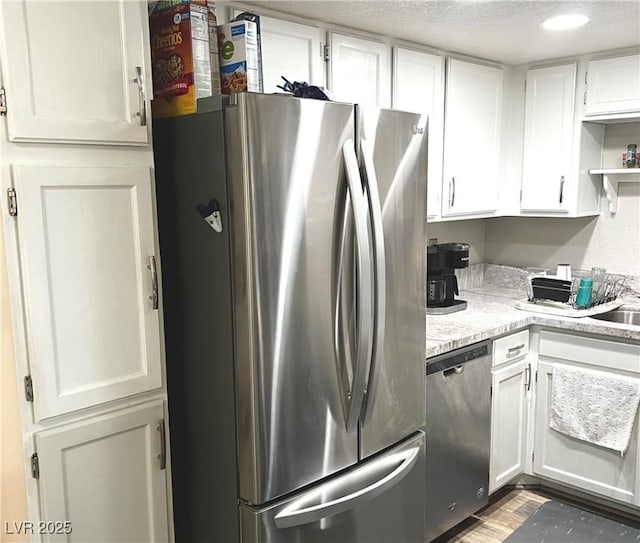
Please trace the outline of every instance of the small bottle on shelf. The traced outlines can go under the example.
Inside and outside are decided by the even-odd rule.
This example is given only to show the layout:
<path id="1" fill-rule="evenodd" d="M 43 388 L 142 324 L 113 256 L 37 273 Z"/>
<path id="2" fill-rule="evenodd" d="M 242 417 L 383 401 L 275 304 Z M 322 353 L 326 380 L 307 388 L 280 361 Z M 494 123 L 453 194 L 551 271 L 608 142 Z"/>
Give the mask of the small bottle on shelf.
<path id="1" fill-rule="evenodd" d="M 627 158 L 626 162 L 627 168 L 635 168 L 637 165 L 637 144 L 627 144 Z"/>
<path id="2" fill-rule="evenodd" d="M 627 168 L 627 153 L 622 153 L 622 163 L 621 167 L 624 169 L 625 168 Z"/>

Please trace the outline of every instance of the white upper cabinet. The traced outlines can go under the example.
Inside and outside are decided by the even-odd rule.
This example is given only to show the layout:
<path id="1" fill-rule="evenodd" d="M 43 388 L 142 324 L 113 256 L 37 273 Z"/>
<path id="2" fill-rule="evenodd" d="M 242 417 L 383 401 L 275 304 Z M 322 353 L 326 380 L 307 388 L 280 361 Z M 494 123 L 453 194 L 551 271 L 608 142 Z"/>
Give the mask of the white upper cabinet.
<path id="1" fill-rule="evenodd" d="M 44 2 L 16 0 L 2 3 L 0 17 L 4 84 L 6 88 L 8 133 L 11 141 L 59 141 L 83 143 L 144 144 L 148 142 L 147 114 L 152 93 L 149 60 L 147 5 L 144 0 L 116 0 L 105 2 L 67 2 L 55 0 Z"/>
<path id="2" fill-rule="evenodd" d="M 148 404 L 39 432 L 35 436 L 36 451 L 38 455 L 42 521 L 51 521 L 51 534 L 43 537 L 43 543 L 84 543 L 117 542 L 121 543 L 144 542 L 165 543 L 169 541 L 168 517 L 167 482 L 162 463 L 167 453 L 162 421 L 164 417 L 162 401 Z"/>
<path id="3" fill-rule="evenodd" d="M 525 127 L 521 206 L 522 210 L 565 212 L 569 210 L 568 185 L 574 182 L 572 175 L 572 146 L 573 142 L 576 64 L 529 70 L 526 81 Z"/>
<path id="4" fill-rule="evenodd" d="M 394 109 L 428 114 L 428 184 L 427 217 L 434 217 L 440 214 L 441 204 L 440 200 L 442 181 L 444 93 L 444 72 L 443 57 L 418 51 L 396 47 L 394 51 L 393 104 Z"/>
<path id="5" fill-rule="evenodd" d="M 353 37 L 335 33 L 329 33 L 330 51 L 330 88 L 334 101 L 339 101 L 356 103 L 366 106 L 385 108 L 391 107 L 391 46 L 382 43 Z"/>
<path id="6" fill-rule="evenodd" d="M 157 282 L 151 260 L 155 253 L 152 184 L 150 169 L 140 167 L 66 167 L 18 165 L 13 168 L 18 205 L 18 233 L 22 272 L 29 362 L 33 382 L 35 417 L 39 420 L 162 387 L 159 316 L 154 295 L 157 290 Z"/>
<path id="7" fill-rule="evenodd" d="M 303 82 L 319 86 L 325 86 L 324 69 L 324 54 L 322 46 L 322 32 L 317 28 L 309 26 L 266 17 L 260 17 L 261 30 L 262 58 L 264 89 L 264 93 L 284 92 L 276 86 L 283 85 L 282 75 L 292 83 L 296 81 Z"/>
<path id="8" fill-rule="evenodd" d="M 444 167 L 442 191 L 442 214 L 446 216 L 482 214 L 492 215 L 497 207 L 500 143 L 500 132 L 503 78 L 503 73 L 501 69 L 453 59 L 449 59 L 447 72 L 444 149 Z"/>
<path id="9" fill-rule="evenodd" d="M 590 61 L 588 67 L 586 93 L 585 116 L 632 113 L 640 114 L 640 54 L 635 55 Z"/>

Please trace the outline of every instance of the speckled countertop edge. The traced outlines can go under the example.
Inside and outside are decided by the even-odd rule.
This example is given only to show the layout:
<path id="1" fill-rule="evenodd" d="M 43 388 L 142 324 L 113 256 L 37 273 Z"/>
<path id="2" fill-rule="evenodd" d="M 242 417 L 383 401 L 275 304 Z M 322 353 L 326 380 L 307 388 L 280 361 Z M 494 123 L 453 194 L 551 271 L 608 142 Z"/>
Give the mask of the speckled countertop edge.
<path id="1" fill-rule="evenodd" d="M 463 311 L 447 315 L 427 315 L 426 326 L 426 358 L 430 358 L 480 341 L 493 338 L 534 325 L 587 333 L 640 342 L 640 327 L 597 320 L 589 317 L 575 318 L 538 314 L 521 310 L 515 308 L 515 301 L 523 299 L 523 294 L 521 290 L 492 287 L 482 287 L 461 292 L 460 298 L 468 301 L 468 308 Z M 634 304 L 630 301 L 623 306 L 637 308 L 639 304 Z"/>

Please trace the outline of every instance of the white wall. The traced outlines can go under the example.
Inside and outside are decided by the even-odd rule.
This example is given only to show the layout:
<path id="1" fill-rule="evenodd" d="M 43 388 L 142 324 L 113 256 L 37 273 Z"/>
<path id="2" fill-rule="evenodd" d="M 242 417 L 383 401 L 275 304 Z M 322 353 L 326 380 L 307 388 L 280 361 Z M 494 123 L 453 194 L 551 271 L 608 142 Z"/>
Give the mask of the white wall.
<path id="1" fill-rule="evenodd" d="M 485 247 L 485 260 L 490 263 L 508 265 L 537 266 L 552 268 L 563 261 L 569 263 L 575 268 L 588 269 L 594 266 L 604 266 L 611 272 L 640 276 L 640 183 L 621 183 L 619 187 L 618 210 L 614 218 L 608 212 L 605 198 L 601 202 L 601 213 L 599 217 L 575 219 L 533 218 L 501 218 L 486 220 Z M 625 123 L 606 126 L 602 166 L 607 167 L 619 167 L 622 153 L 628 143 L 636 143 L 640 146 L 640 123 Z"/>
<path id="2" fill-rule="evenodd" d="M 439 243 L 448 242 L 465 242 L 470 244 L 470 264 L 485 262 L 485 219 L 476 219 L 474 220 L 428 223 L 427 226 L 427 243 L 430 238 L 437 238 Z"/>
<path id="3" fill-rule="evenodd" d="M 640 184 L 626 183 L 619 186 L 618 211 L 615 218 L 611 218 L 606 210 L 606 201 L 601 202 L 603 211 L 599 217 L 574 219 L 548 218 L 501 218 L 488 220 L 486 225 L 485 258 L 487 263 L 553 268 L 559 263 L 570 263 L 574 268 L 588 269 L 594 266 L 603 266 L 610 272 L 640 276 Z"/>

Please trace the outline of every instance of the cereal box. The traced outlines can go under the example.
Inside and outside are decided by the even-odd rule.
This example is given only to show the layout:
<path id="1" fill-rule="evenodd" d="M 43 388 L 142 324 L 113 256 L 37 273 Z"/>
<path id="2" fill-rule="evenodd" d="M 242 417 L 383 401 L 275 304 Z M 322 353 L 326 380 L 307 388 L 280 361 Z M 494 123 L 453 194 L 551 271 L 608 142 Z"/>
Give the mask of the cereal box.
<path id="1" fill-rule="evenodd" d="M 264 92 L 263 72 L 262 61 L 261 27 L 260 18 L 258 15 L 248 12 L 242 12 L 233 19 L 233 21 L 238 21 L 245 20 L 253 22 L 256 24 L 257 41 L 258 61 L 258 69 L 260 80 L 259 84 L 260 92 Z"/>
<path id="2" fill-rule="evenodd" d="M 205 0 L 171 0 L 156 3 L 150 15 L 151 52 L 154 89 L 154 100 L 152 106 L 154 118 L 188 114 L 196 112 L 196 99 L 220 93 L 219 65 L 217 43 L 217 27 L 214 13 Z"/>
<path id="3" fill-rule="evenodd" d="M 222 94 L 229 94 L 246 91 L 255 92 L 261 92 L 260 83 L 261 79 L 258 58 L 257 34 L 256 23 L 249 21 L 244 20 L 225 24 L 218 27 L 218 33 Z"/>

